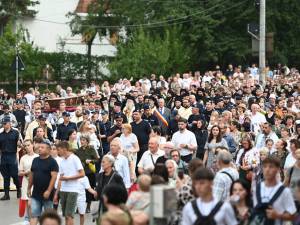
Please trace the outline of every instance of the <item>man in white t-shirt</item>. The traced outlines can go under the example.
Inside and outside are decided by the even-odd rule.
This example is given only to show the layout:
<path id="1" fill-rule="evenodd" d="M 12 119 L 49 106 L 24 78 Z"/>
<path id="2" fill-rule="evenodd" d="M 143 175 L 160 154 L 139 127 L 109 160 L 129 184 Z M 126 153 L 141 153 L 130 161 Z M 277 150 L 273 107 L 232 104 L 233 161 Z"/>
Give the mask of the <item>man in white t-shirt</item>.
<path id="1" fill-rule="evenodd" d="M 66 221 L 65 224 L 68 225 L 74 225 L 74 215 L 76 210 L 78 191 L 80 188 L 80 184 L 79 179 L 85 176 L 84 170 L 82 164 L 80 160 L 71 150 L 69 145 L 67 141 L 63 141 L 58 143 L 56 147 L 57 147 L 58 153 L 63 159 L 60 164 L 59 167 L 60 178 L 54 199 L 54 203 L 57 203 L 58 193 L 60 197 L 60 202 L 62 207 L 62 211 Z"/>
<path id="2" fill-rule="evenodd" d="M 193 182 L 193 186 L 195 193 L 198 198 L 186 204 L 183 209 L 182 216 L 182 225 L 194 225 L 196 221 L 201 221 L 205 224 L 203 217 L 209 216 L 213 218 L 216 224 L 221 225 L 237 225 L 238 223 L 236 219 L 235 214 L 231 205 L 227 202 L 219 201 L 213 197 L 213 192 L 212 194 L 214 176 L 211 170 L 207 168 L 198 168 L 194 173 L 192 177 Z"/>
<path id="3" fill-rule="evenodd" d="M 27 101 L 28 106 L 29 104 L 30 109 L 32 109 L 32 104 L 35 100 L 36 99 L 34 94 L 34 90 L 35 89 L 31 88 L 29 89 L 27 95 L 26 93 L 24 97 Z"/>
<path id="4" fill-rule="evenodd" d="M 186 129 L 187 125 L 187 120 L 183 118 L 181 118 L 180 120 L 179 118 L 178 125 L 179 131 L 175 132 L 173 136 L 171 141 L 175 146 L 177 148 L 181 151 L 180 152 L 182 160 L 188 163 L 192 158 L 193 153 L 196 151 L 197 147 L 197 143 L 196 138 L 194 133 Z"/>
<path id="5" fill-rule="evenodd" d="M 269 203 L 283 185 L 282 183 L 277 181 L 277 176 L 280 171 L 280 161 L 277 157 L 273 156 L 268 156 L 263 162 L 263 169 L 264 181 L 260 183 L 256 189 L 256 193 L 259 189 L 259 194 L 255 193 L 253 196 L 254 207 L 258 206 L 258 195 L 262 201 L 259 203 Z M 284 188 L 283 190 L 271 206 L 266 211 L 266 215 L 269 220 L 275 220 L 275 225 L 280 225 L 284 221 L 293 221 L 294 216 L 297 211 L 292 194 L 289 188 Z"/>
<path id="6" fill-rule="evenodd" d="M 138 164 L 138 170 L 139 174 L 142 174 L 148 172 L 152 172 L 155 166 L 156 162 L 159 157 L 164 155 L 164 151 L 160 150 L 159 147 L 159 138 L 155 137 L 151 137 L 149 140 L 149 145 L 148 143 L 149 150 L 145 151 L 142 156 Z"/>
<path id="7" fill-rule="evenodd" d="M 265 116 L 261 113 L 260 112 L 260 106 L 257 104 L 252 104 L 251 107 L 251 130 L 257 135 L 260 130 L 260 125 L 266 122 L 266 120 Z"/>

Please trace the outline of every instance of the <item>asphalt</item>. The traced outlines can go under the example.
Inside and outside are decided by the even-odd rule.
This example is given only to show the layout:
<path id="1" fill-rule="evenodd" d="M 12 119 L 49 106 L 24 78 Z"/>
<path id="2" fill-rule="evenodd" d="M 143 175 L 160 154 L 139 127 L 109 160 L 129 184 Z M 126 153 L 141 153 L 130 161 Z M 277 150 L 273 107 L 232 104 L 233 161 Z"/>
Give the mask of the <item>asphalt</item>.
<path id="1" fill-rule="evenodd" d="M 0 224 L 3 225 L 23 225 L 24 223 L 24 218 L 20 218 L 18 215 L 18 200 L 16 197 L 16 192 L 12 191 L 10 194 L 11 199 L 8 201 L 0 201 Z M 87 213 L 85 220 L 85 225 L 94 225 L 96 224 L 92 222 L 91 215 Z M 75 225 L 79 225 L 79 215 L 75 215 Z M 0 197 L 2 197 L 3 193 L 4 192 L 0 192 Z"/>

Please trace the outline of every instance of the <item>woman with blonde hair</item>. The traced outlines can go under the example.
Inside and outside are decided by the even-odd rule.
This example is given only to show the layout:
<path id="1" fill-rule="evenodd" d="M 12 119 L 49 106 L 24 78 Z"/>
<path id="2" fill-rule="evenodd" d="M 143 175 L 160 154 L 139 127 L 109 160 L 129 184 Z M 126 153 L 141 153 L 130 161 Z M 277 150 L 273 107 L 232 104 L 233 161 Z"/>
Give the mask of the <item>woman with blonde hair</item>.
<path id="1" fill-rule="evenodd" d="M 80 138 L 82 135 L 86 135 L 89 136 L 90 140 L 90 145 L 92 145 L 96 151 L 99 149 L 100 145 L 100 143 L 97 137 L 96 132 L 96 127 L 89 122 L 91 121 L 86 120 L 84 121 L 83 121 L 79 128 L 79 132 L 77 132 L 77 138 L 79 146 L 80 148 L 81 144 L 80 142 Z M 97 153 L 98 155 L 98 152 Z"/>
<path id="2" fill-rule="evenodd" d="M 133 132 L 132 134 L 132 129 L 131 125 L 127 123 L 122 125 L 122 133 L 120 137 L 121 144 L 121 148 L 123 152 L 123 156 L 124 155 L 128 158 L 130 165 L 130 173 L 131 179 L 133 182 L 136 178 L 135 170 L 137 161 L 137 153 L 139 150 L 139 146 L 137 138 L 135 134 Z"/>
<path id="3" fill-rule="evenodd" d="M 123 112 L 127 118 L 127 120 L 129 123 L 133 122 L 132 116 L 133 112 L 135 109 L 135 102 L 133 97 L 129 96 L 126 101 L 126 104 L 123 110 Z"/>

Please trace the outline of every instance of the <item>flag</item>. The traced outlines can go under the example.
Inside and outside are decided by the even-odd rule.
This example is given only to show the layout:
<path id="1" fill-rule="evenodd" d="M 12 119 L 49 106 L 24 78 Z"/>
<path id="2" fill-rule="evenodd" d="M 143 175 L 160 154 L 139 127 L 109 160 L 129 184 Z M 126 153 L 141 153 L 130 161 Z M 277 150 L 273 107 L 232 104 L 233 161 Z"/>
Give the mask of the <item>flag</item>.
<path id="1" fill-rule="evenodd" d="M 157 111 L 157 109 L 154 109 L 153 113 L 158 119 L 160 121 L 164 124 L 164 126 L 168 127 L 168 123 L 166 119 L 162 116 L 160 112 Z"/>

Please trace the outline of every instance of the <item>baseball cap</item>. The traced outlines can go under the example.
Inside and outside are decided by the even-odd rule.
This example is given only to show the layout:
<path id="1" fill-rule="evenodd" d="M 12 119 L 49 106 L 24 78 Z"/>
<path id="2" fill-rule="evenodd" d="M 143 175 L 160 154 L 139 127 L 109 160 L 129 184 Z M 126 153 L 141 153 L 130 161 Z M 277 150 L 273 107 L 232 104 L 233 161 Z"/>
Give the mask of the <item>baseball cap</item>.
<path id="1" fill-rule="evenodd" d="M 114 106 L 120 106 L 121 108 L 122 104 L 122 103 L 118 101 L 117 100 L 114 104 Z"/>
<path id="2" fill-rule="evenodd" d="M 62 113 L 62 116 L 65 117 L 70 117 L 70 113 L 66 111 Z"/>
<path id="3" fill-rule="evenodd" d="M 108 113 L 109 112 L 105 110 L 101 112 L 101 115 L 107 115 Z"/>
<path id="4" fill-rule="evenodd" d="M 46 120 L 46 117 L 43 115 L 39 115 L 38 118 L 38 120 Z"/>
<path id="5" fill-rule="evenodd" d="M 5 116 L 2 120 L 2 124 L 5 124 L 11 122 L 11 118 L 9 116 Z"/>
<path id="6" fill-rule="evenodd" d="M 84 110 L 83 113 L 83 115 L 90 115 L 90 111 L 88 110 Z"/>
<path id="7" fill-rule="evenodd" d="M 115 119 L 123 118 L 121 113 L 116 113 L 115 115 Z"/>
<path id="8" fill-rule="evenodd" d="M 14 102 L 17 104 L 23 104 L 23 103 L 21 99 L 18 99 Z"/>
<path id="9" fill-rule="evenodd" d="M 145 110 L 151 109 L 149 108 L 151 107 L 147 104 L 145 104 L 143 108 Z"/>

